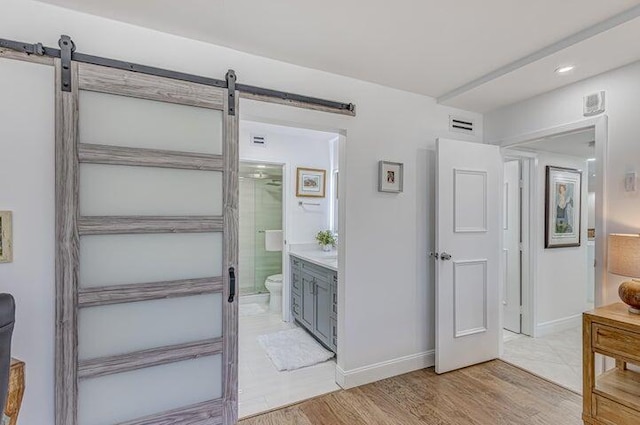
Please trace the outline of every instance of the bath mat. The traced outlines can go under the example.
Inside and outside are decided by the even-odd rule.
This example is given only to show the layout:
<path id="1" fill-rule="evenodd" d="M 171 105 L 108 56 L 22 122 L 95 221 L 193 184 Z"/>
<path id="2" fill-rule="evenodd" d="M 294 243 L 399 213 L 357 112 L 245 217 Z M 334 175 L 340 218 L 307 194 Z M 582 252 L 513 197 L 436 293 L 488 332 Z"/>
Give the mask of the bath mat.
<path id="1" fill-rule="evenodd" d="M 295 328 L 259 336 L 258 340 L 260 344 L 266 352 L 278 371 L 293 370 L 314 365 L 331 359 L 335 354 L 323 347 L 311 336 L 304 330 L 300 328 Z"/>
<path id="2" fill-rule="evenodd" d="M 245 304 L 239 304 L 239 314 L 241 317 L 252 316 L 262 314 L 266 312 L 266 308 L 259 304 L 255 303 L 249 303 Z"/>

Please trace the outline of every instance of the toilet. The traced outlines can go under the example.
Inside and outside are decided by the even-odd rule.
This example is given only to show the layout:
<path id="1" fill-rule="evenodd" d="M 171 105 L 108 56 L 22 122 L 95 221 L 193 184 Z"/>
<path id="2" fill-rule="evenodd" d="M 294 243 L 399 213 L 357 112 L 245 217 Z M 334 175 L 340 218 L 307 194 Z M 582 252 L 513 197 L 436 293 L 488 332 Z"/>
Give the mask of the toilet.
<path id="1" fill-rule="evenodd" d="M 270 302 L 269 300 L 270 311 L 273 313 L 280 313 L 282 308 L 282 298 L 283 278 L 283 274 L 277 274 L 268 276 L 265 282 L 265 286 L 270 294 Z"/>

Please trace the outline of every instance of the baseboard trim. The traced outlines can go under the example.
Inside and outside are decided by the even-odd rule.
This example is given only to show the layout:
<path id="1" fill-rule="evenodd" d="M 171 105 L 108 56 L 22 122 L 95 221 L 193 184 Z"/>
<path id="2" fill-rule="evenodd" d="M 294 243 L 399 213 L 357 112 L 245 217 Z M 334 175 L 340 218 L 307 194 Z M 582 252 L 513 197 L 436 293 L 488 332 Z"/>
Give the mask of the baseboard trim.
<path id="1" fill-rule="evenodd" d="M 336 382 L 344 389 L 352 388 L 406 373 L 434 366 L 435 362 L 435 350 L 428 351 L 406 356 L 382 362 L 358 368 L 346 371 L 338 366 L 336 368 Z"/>
<path id="2" fill-rule="evenodd" d="M 559 332 L 581 326 L 582 320 L 582 314 L 575 315 L 564 318 L 546 322 L 538 324 L 536 327 L 535 336 L 538 337 L 542 337 L 554 333 Z"/>

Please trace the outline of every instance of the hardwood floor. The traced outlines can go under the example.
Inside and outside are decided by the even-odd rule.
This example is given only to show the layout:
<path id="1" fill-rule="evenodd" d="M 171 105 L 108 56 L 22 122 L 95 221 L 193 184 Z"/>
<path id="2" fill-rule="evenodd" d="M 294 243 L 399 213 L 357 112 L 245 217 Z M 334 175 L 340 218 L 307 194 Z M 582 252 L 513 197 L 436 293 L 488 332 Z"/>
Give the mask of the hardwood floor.
<path id="1" fill-rule="evenodd" d="M 388 379 L 349 390 L 342 390 L 300 403 L 292 406 L 240 421 L 240 425 L 388 425 L 394 424 L 411 425 L 582 425 L 581 417 L 582 403 L 580 396 L 498 360 L 442 375 L 436 375 L 433 369 L 427 369 Z"/>

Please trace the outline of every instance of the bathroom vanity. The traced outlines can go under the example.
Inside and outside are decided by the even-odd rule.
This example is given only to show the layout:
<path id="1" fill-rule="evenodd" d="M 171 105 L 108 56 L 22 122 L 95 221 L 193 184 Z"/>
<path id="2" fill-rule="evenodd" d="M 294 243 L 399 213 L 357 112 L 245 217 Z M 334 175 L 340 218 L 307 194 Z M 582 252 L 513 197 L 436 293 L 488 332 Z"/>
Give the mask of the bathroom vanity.
<path id="1" fill-rule="evenodd" d="M 291 309 L 295 320 L 312 334 L 318 340 L 329 349 L 335 353 L 337 349 L 337 261 L 335 257 L 319 251 L 290 251 L 291 286 L 292 290 Z"/>

